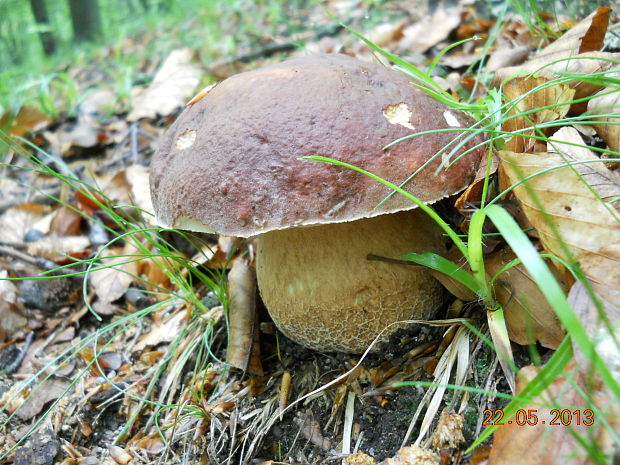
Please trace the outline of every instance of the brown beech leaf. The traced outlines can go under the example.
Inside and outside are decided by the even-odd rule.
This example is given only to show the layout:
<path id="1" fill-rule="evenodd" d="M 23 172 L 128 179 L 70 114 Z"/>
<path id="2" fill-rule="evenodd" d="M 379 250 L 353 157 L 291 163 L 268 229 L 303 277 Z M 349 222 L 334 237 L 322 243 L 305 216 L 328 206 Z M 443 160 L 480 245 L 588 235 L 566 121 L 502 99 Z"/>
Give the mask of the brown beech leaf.
<path id="1" fill-rule="evenodd" d="M 16 116 L 11 109 L 0 117 L 0 129 L 10 134 L 22 137 L 31 132 L 34 132 L 43 129 L 49 125 L 52 121 L 50 117 L 46 115 L 34 106 L 25 105 L 21 107 Z"/>
<path id="2" fill-rule="evenodd" d="M 253 374 L 262 375 L 263 371 L 260 361 L 259 345 L 257 340 L 258 334 L 256 307 L 256 296 L 257 286 L 255 269 L 245 264 L 241 258 L 236 258 L 228 275 L 229 309 L 230 333 L 227 354 L 227 362 L 235 367 Z"/>
<path id="3" fill-rule="evenodd" d="M 600 52 L 594 51 L 564 58 L 562 61 L 543 63 L 537 61 L 527 62 L 516 69 L 505 68 L 499 71 L 494 78 L 493 85 L 498 86 L 502 80 L 510 78 L 514 79 L 520 76 L 527 76 L 534 72 L 534 77 L 543 77 L 550 81 L 562 77 L 566 81 L 562 83 L 575 91 L 574 99 L 578 100 L 592 95 L 601 89 L 600 85 L 586 79 L 593 74 L 609 73 L 620 58 L 620 53 Z M 587 102 L 571 103 L 570 114 L 582 114 L 587 108 Z"/>
<path id="4" fill-rule="evenodd" d="M 574 128 L 570 126 L 564 126 L 553 134 L 547 144 L 547 152 L 559 154 L 567 161 L 571 162 L 596 160 L 597 158 L 593 151 L 588 148 L 579 132 Z M 588 182 L 604 200 L 612 200 L 620 196 L 620 179 L 616 174 L 609 170 L 604 163 L 596 162 L 588 164 L 586 168 L 580 165 L 575 165 L 575 169 L 583 176 L 588 176 Z M 614 205 L 617 210 L 620 208 L 619 204 L 615 203 Z M 596 178 L 591 177 L 596 174 Z"/>
<path id="5" fill-rule="evenodd" d="M 65 236 L 49 235 L 41 238 L 34 242 L 28 243 L 27 250 L 29 254 L 50 260 L 61 261 L 65 259 L 65 255 L 78 255 L 82 253 L 89 247 L 90 243 L 88 237 L 80 235 L 76 236 Z"/>
<path id="6" fill-rule="evenodd" d="M 454 205 L 459 211 L 466 218 L 465 227 L 461 226 L 461 228 L 465 233 L 469 224 L 469 219 L 475 210 L 471 207 L 476 207 L 481 203 L 484 183 L 487 173 L 488 157 L 484 156 L 476 174 L 475 178 L 464 192 L 459 196 Z M 495 151 L 494 150 L 491 159 L 491 166 L 488 168 L 489 176 L 493 176 L 497 171 L 499 163 L 499 160 Z"/>
<path id="7" fill-rule="evenodd" d="M 63 205 L 55 211 L 55 214 L 50 225 L 50 233 L 59 236 L 66 236 L 79 235 L 83 218 L 81 214 L 68 207 Z"/>
<path id="8" fill-rule="evenodd" d="M 597 352 L 616 379 L 620 379 L 620 346 L 616 343 L 620 328 L 620 289 L 599 286 L 595 287 L 596 296 L 602 307 L 602 313 L 596 306 L 582 282 L 576 282 L 572 287 L 569 294 L 569 302 L 574 309 L 586 332 L 593 343 Z M 589 367 L 590 357 L 583 353 L 578 346 L 574 343 L 575 357 L 585 373 L 593 373 Z"/>
<path id="9" fill-rule="evenodd" d="M 136 275 L 138 271 L 138 265 L 134 257 L 128 256 L 136 253 L 137 251 L 133 245 L 127 243 L 124 248 L 110 248 L 105 250 L 101 255 L 103 258 L 101 266 L 105 267 L 90 273 L 90 282 L 99 300 L 106 303 L 114 302 L 123 296 L 135 279 L 132 275 Z"/>
<path id="10" fill-rule="evenodd" d="M 187 323 L 187 317 L 186 312 L 180 311 L 166 316 L 164 320 L 159 319 L 152 327 L 150 331 L 132 348 L 132 353 L 137 354 L 147 348 L 156 346 L 160 344 L 170 342 L 177 338 Z"/>
<path id="11" fill-rule="evenodd" d="M 459 2 L 452 3 L 446 2 L 438 2 L 434 10 L 428 14 L 424 15 L 420 20 L 402 30 L 403 38 L 400 42 L 399 49 L 404 52 L 410 52 L 423 53 L 447 38 L 453 30 L 457 28 L 461 22 L 461 13 L 463 9 L 463 5 Z"/>
<path id="12" fill-rule="evenodd" d="M 41 233 L 45 234 L 49 232 L 50 226 L 53 216 L 50 212 L 50 207 L 31 203 L 25 203 L 20 205 L 6 210 L 0 217 L 0 235 L 2 242 L 6 243 L 21 244 L 24 240 L 24 236 L 31 230 L 36 230 Z"/>
<path id="13" fill-rule="evenodd" d="M 496 300 L 503 306 L 510 339 L 522 345 L 532 344 L 538 341 L 545 347 L 556 348 L 563 340 L 565 333 L 556 315 L 537 285 L 531 278 L 523 265 L 519 264 L 499 275 L 496 279 L 493 287 Z M 493 277 L 507 264 L 517 257 L 508 247 L 492 254 L 485 258 L 485 267 L 488 274 Z M 556 276 L 560 281 L 560 277 Z"/>
<path id="14" fill-rule="evenodd" d="M 611 10 L 605 7 L 601 7 L 596 11 L 577 24 L 555 41 L 537 52 L 528 61 L 521 65 L 499 69 L 494 77 L 494 82 L 497 86 L 505 79 L 514 75 L 532 73 L 555 62 L 556 72 L 565 68 L 567 63 L 561 60 L 583 54 L 587 56 L 592 52 L 599 50 L 605 35 L 609 16 Z M 597 44 L 599 48 L 595 48 Z"/>
<path id="15" fill-rule="evenodd" d="M 593 13 L 588 17 L 591 18 L 590 23 L 587 27 L 585 33 L 581 38 L 579 49 L 579 53 L 583 53 L 593 51 L 600 50 L 603 45 L 612 9 L 608 7 L 601 6 Z"/>
<path id="16" fill-rule="evenodd" d="M 131 198 L 132 202 L 131 203 L 143 210 L 146 214 L 142 215 L 144 219 L 152 225 L 156 225 L 154 210 L 151 200 L 149 181 L 149 173 L 148 168 L 142 165 L 132 165 L 125 170 L 125 175 L 130 186 Z"/>
<path id="17" fill-rule="evenodd" d="M 52 377 L 37 385 L 33 389 L 29 398 L 25 400 L 22 406 L 14 413 L 22 420 L 28 420 L 40 413 L 43 409 L 50 401 L 55 400 L 62 396 L 70 385 L 70 381 L 65 379 Z"/>
<path id="18" fill-rule="evenodd" d="M 541 396 L 525 407 L 513 418 L 502 417 L 503 425 L 496 430 L 487 465 L 514 465 L 518 464 L 537 465 L 584 465 L 592 463 L 571 432 L 590 439 L 591 427 L 583 424 L 586 417 L 584 412 L 587 408 L 584 401 L 564 376 L 559 376 Z M 535 377 L 539 369 L 532 366 L 521 368 L 517 384 L 517 392 L 521 391 L 531 379 Z M 572 412 L 571 427 L 563 426 L 558 419 L 558 426 L 551 424 L 556 416 L 550 411 L 556 408 L 560 410 L 567 408 Z M 575 410 L 580 411 L 580 424 L 577 424 Z M 579 376 L 575 369 L 573 364 L 573 375 Z M 595 426 L 601 419 L 595 418 Z"/>
<path id="19" fill-rule="evenodd" d="M 507 81 L 520 75 L 526 75 L 534 73 L 536 77 L 544 77 L 550 80 L 563 76 L 571 76 L 565 84 L 575 91 L 574 99 L 580 99 L 591 95 L 599 90 L 601 86 L 583 79 L 595 73 L 605 72 L 612 68 L 619 58 L 620 54 L 598 51 L 603 42 L 611 9 L 601 6 L 597 11 L 569 30 L 561 37 L 546 47 L 538 51 L 532 58 L 521 65 L 499 69 L 494 77 L 493 86 L 499 86 L 502 82 Z M 586 101 L 572 104 L 571 114 L 580 114 L 584 112 L 587 106 Z M 514 151 L 523 151 L 516 148 Z"/>
<path id="20" fill-rule="evenodd" d="M 445 274 L 435 270 L 430 269 L 429 272 L 434 277 L 452 294 L 463 301 L 474 301 L 479 297 L 471 290 L 455 279 Z M 452 262 L 461 265 L 461 267 L 467 271 L 471 271 L 469 265 L 465 260 L 463 256 L 458 249 L 455 247 L 445 254 L 445 257 Z"/>
<path id="21" fill-rule="evenodd" d="M 620 151 L 620 93 L 618 87 L 613 88 L 609 87 L 603 89 L 592 99 L 588 103 L 587 110 L 594 115 L 609 115 L 594 118 L 601 122 L 594 125 L 598 134 L 603 138 L 611 150 L 616 151 Z"/>
<path id="22" fill-rule="evenodd" d="M 132 110 L 126 118 L 130 121 L 136 121 L 142 118 L 148 118 L 155 119 L 157 115 L 166 116 L 170 115 L 178 108 L 183 106 L 189 98 L 191 98 L 199 84 L 202 71 L 201 67 L 193 61 L 193 51 L 188 48 L 184 48 L 172 51 L 156 74 L 148 88 L 136 88 L 132 97 Z"/>
<path id="23" fill-rule="evenodd" d="M 520 154 L 506 151 L 500 152 L 502 166 L 512 185 L 529 176 L 536 175 L 527 181 L 527 187 L 522 183 L 513 190 L 527 217 L 538 232 L 541 242 L 547 251 L 570 262 L 577 259 L 587 277 L 596 285 L 617 288 L 620 281 L 620 226 L 619 215 L 610 200 L 618 196 L 620 189 L 616 177 L 601 163 L 586 163 L 564 167 L 567 161 L 581 161 L 582 151 L 569 149 L 566 144 L 553 144 L 562 154 L 550 153 Z M 597 159 L 592 153 L 589 159 Z M 544 170 L 550 170 L 540 174 Z"/>
<path id="24" fill-rule="evenodd" d="M 523 265 L 518 265 L 498 275 L 493 284 L 494 298 L 503 306 L 509 336 L 512 341 L 524 345 L 539 341 L 544 347 L 556 348 L 565 336 L 559 321 L 536 284 L 527 273 Z M 509 249 L 505 248 L 495 252 L 485 257 L 485 268 L 489 282 L 502 268 L 516 257 Z M 478 298 L 473 292 L 451 277 L 437 271 L 431 270 L 431 274 L 437 279 L 454 295 L 463 301 L 472 301 Z M 466 272 L 470 270 L 457 249 L 453 249 L 446 254 L 446 258 L 455 263 L 461 263 Z M 562 282 L 561 276 L 556 273 L 556 278 Z"/>
<path id="25" fill-rule="evenodd" d="M 562 118 L 567 114 L 574 96 L 575 92 L 566 85 L 556 85 L 538 88 L 550 81 L 545 77 L 519 76 L 506 83 L 504 90 L 507 102 L 515 102 L 508 113 L 508 117 L 502 126 L 502 130 L 519 134 L 506 141 L 506 149 L 515 152 L 533 152 L 536 148 L 536 140 L 526 136 L 538 135 L 535 126 Z M 532 113 L 526 113 L 539 108 L 541 109 Z"/>
<path id="26" fill-rule="evenodd" d="M 512 41 L 500 39 L 498 45 L 490 54 L 486 67 L 487 72 L 497 71 L 497 70 L 523 62 L 527 58 L 528 52 L 528 48 L 523 45 L 514 45 Z"/>
<path id="27" fill-rule="evenodd" d="M 0 343 L 9 338 L 17 331 L 26 325 L 27 321 L 26 317 L 23 315 L 21 305 L 17 299 L 18 289 L 12 282 L 7 280 L 8 274 L 6 270 L 0 270 Z"/>
<path id="28" fill-rule="evenodd" d="M 383 23 L 376 26 L 371 30 L 367 36 L 368 39 L 379 47 L 385 47 L 395 41 L 400 40 L 403 36 L 403 29 L 407 23 L 406 19 L 389 23 Z"/>

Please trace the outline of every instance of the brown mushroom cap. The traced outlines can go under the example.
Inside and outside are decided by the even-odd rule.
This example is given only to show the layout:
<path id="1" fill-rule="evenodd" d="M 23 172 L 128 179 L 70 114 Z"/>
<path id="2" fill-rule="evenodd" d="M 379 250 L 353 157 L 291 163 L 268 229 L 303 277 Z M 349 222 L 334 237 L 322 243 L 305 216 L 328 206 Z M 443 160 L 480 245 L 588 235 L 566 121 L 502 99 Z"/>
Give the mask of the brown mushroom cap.
<path id="1" fill-rule="evenodd" d="M 384 151 L 384 146 L 411 133 L 473 124 L 467 116 L 442 106 L 409 83 L 409 77 L 377 64 L 367 63 L 342 55 L 322 55 L 296 59 L 234 76 L 213 88 L 206 96 L 185 110 L 165 136 L 154 159 L 151 174 L 152 199 L 160 224 L 178 228 L 245 237 L 258 235 L 256 265 L 260 293 L 275 323 L 289 337 L 313 349 L 362 352 L 386 326 L 390 327 L 384 338 L 399 327 L 393 323 L 412 318 L 425 319 L 431 317 L 443 298 L 441 286 L 423 268 L 366 260 L 369 253 L 394 257 L 407 252 L 444 251 L 444 241 L 439 228 L 421 211 L 406 212 L 416 206 L 402 196 L 394 196 L 379 208 L 375 208 L 391 191 L 376 181 L 346 168 L 297 159 L 302 156 L 322 155 L 350 163 L 399 184 L 457 136 L 454 132 L 430 134 L 403 141 Z M 429 203 L 466 188 L 476 169 L 481 151 L 477 150 L 435 177 L 441 157 L 425 168 L 405 189 Z"/>
<path id="2" fill-rule="evenodd" d="M 220 83 L 203 98 L 185 110 L 164 137 L 151 167 L 151 188 L 153 202 L 160 224 L 176 228 L 246 237 L 289 227 L 349 221 L 415 208 L 404 196 L 394 196 L 377 210 L 373 208 L 391 192 L 378 182 L 345 168 L 297 159 L 309 155 L 326 156 L 353 164 L 397 184 L 401 182 L 453 139 L 457 133 L 451 132 L 423 135 L 399 143 L 386 150 L 382 148 L 397 139 L 421 131 L 471 125 L 473 121 L 462 113 L 446 108 L 413 86 L 407 76 L 378 64 L 363 62 L 347 56 L 334 54 L 302 57 L 233 76 Z M 441 156 L 405 187 L 407 191 L 429 203 L 458 192 L 466 187 L 475 172 L 480 155 L 478 151 L 468 155 L 449 169 L 435 176 Z"/>

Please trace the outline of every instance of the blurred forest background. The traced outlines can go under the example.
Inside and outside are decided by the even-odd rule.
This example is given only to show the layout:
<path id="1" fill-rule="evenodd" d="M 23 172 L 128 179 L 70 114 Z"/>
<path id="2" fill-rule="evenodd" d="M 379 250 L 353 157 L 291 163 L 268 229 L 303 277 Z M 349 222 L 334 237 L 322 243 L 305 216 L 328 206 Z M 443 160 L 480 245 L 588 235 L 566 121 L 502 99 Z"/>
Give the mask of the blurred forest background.
<path id="1" fill-rule="evenodd" d="M 256 0 L 0 0 L 0 111 L 14 110 L 28 101 L 37 100 L 44 111 L 49 109 L 46 100 L 55 101 L 55 94 L 62 93 L 69 101 L 67 111 L 78 102 L 70 102 L 78 97 L 72 78 L 66 72 L 69 66 L 94 65 L 104 69 L 121 100 L 134 84 L 141 84 L 150 78 L 139 70 L 146 61 L 155 62 L 175 48 L 187 46 L 200 51 L 200 61 L 207 63 L 218 57 L 237 54 L 241 41 L 265 42 L 282 35 L 289 36 L 310 26 L 304 13 L 319 2 L 308 0 Z"/>
<path id="2" fill-rule="evenodd" d="M 221 57 L 238 55 L 251 42 L 253 46 L 286 41 L 303 43 L 302 32 L 322 27 L 334 27 L 327 14 L 316 14 L 321 4 L 334 13 L 357 7 L 366 12 L 365 22 L 367 31 L 380 21 L 388 21 L 399 14 L 399 9 L 410 9 L 412 2 L 427 3 L 420 0 L 398 2 L 383 0 L 347 1 L 285 0 L 0 0 L 0 112 L 16 111 L 25 103 L 36 103 L 45 112 L 56 117 L 59 110 L 70 114 L 81 94 L 68 71 L 69 67 L 93 65 L 106 72 L 106 80 L 113 88 L 121 105 L 127 101 L 132 85 L 148 84 L 151 75 L 143 72 L 145 62 L 156 62 L 175 48 L 186 45 L 199 52 L 203 66 Z M 599 2 L 566 0 L 558 2 L 554 0 L 512 0 L 506 3 L 511 11 L 529 14 L 561 10 L 576 19 L 602 4 L 612 4 L 615 0 Z M 505 2 L 493 0 L 471 0 L 481 14 L 491 18 L 504 8 Z M 67 108 L 57 108 L 59 93 Z M 341 21 L 348 21 L 348 17 L 337 17 Z"/>

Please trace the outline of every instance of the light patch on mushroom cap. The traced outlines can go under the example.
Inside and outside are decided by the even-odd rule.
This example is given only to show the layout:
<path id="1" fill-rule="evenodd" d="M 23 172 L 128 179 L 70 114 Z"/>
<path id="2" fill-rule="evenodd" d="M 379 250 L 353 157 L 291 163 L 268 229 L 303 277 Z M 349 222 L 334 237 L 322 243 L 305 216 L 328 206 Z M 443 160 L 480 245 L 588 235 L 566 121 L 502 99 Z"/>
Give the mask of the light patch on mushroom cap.
<path id="1" fill-rule="evenodd" d="M 406 103 L 403 102 L 395 105 L 389 105 L 383 109 L 383 114 L 390 124 L 397 124 L 410 129 L 414 130 L 414 128 L 410 121 L 413 114 L 409 109 Z"/>
<path id="2" fill-rule="evenodd" d="M 175 147 L 180 150 L 184 150 L 191 147 L 194 143 L 196 139 L 196 130 L 185 130 L 178 136 L 175 143 Z"/>
<path id="3" fill-rule="evenodd" d="M 452 127 L 462 127 L 461 123 L 458 120 L 454 114 L 449 111 L 444 111 L 443 115 L 448 125 Z"/>

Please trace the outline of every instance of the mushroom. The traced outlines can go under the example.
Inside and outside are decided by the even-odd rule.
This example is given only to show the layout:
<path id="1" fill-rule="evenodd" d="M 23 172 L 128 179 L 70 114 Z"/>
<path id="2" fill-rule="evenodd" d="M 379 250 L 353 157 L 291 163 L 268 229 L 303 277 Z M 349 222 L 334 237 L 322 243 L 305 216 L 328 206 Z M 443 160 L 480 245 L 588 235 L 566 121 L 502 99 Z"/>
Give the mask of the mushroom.
<path id="1" fill-rule="evenodd" d="M 430 318 L 443 299 L 442 287 L 423 268 L 366 259 L 369 253 L 392 257 L 411 252 L 443 252 L 445 241 L 438 226 L 405 197 L 397 195 L 375 208 L 391 192 L 385 186 L 352 170 L 328 164 L 299 160 L 302 156 L 321 155 L 347 162 L 399 184 L 453 139 L 458 132 L 442 132 L 406 139 L 384 151 L 383 147 L 397 139 L 416 132 L 472 125 L 472 121 L 465 114 L 449 109 L 415 88 L 405 74 L 339 54 L 301 57 L 236 75 L 218 84 L 202 98 L 187 108 L 164 136 L 151 166 L 151 193 L 159 223 L 168 227 L 243 237 L 257 236 L 256 268 L 260 294 L 277 327 L 290 338 L 312 349 L 358 353 L 364 350 L 383 329 L 390 326 L 384 337 L 399 327 L 391 323 L 414 318 Z M 440 160 L 434 160 L 404 188 L 426 202 L 433 202 L 466 188 L 476 170 L 481 153 L 477 149 L 435 176 Z M 463 150 L 474 146 L 472 141 Z"/>

